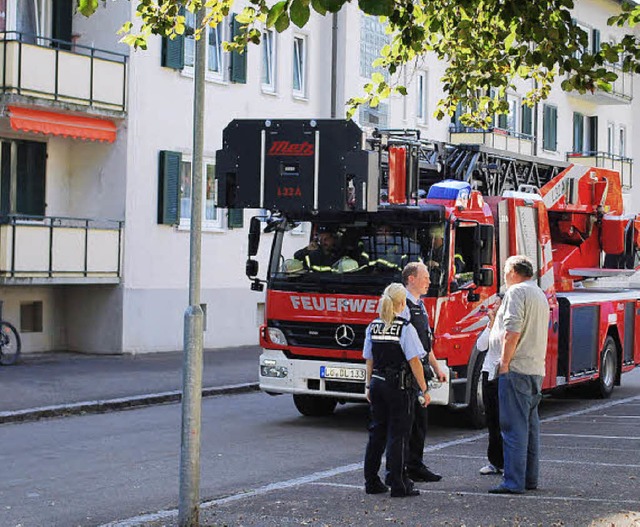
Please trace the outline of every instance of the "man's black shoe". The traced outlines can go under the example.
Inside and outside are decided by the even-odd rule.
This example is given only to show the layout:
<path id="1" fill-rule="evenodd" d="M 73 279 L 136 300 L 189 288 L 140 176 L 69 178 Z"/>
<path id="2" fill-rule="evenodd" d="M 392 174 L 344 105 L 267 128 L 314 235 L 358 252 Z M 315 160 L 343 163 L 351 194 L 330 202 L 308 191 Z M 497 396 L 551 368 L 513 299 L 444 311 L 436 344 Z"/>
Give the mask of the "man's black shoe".
<path id="1" fill-rule="evenodd" d="M 422 467 L 415 470 L 407 469 L 407 474 L 410 479 L 414 481 L 433 482 L 437 482 L 441 480 L 442 476 L 433 472 L 426 467 Z"/>
<path id="2" fill-rule="evenodd" d="M 379 494 L 384 493 L 388 491 L 388 487 L 385 485 L 379 480 L 377 480 L 377 481 L 369 485 L 365 485 L 365 492 L 368 494 Z"/>
<path id="3" fill-rule="evenodd" d="M 492 494 L 508 494 L 519 495 L 525 493 L 522 491 L 520 491 L 508 488 L 503 486 L 499 486 L 489 490 L 488 492 Z"/>
<path id="4" fill-rule="evenodd" d="M 411 488 L 407 490 L 391 490 L 390 496 L 393 497 L 409 497 L 418 496 L 420 493 L 419 489 Z"/>

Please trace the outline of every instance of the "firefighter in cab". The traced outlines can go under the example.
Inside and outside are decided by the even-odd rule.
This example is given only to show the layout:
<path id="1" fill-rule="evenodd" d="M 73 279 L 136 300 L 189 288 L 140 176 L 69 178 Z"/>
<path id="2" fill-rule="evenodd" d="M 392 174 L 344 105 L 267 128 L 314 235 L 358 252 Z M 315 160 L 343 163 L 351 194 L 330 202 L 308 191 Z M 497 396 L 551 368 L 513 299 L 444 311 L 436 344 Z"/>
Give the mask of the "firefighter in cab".
<path id="1" fill-rule="evenodd" d="M 416 330 L 407 320 L 399 316 L 406 307 L 406 290 L 402 284 L 392 283 L 384 291 L 379 306 L 379 317 L 367 327 L 363 353 L 366 364 L 366 397 L 370 403 L 371 417 L 364 464 L 365 490 L 368 494 L 385 493 L 388 489 L 379 476 L 382 456 L 386 449 L 388 476 L 392 497 L 418 496 L 419 492 L 405 473 L 405 446 L 409 439 L 411 422 L 410 405 L 415 394 L 412 384 L 414 377 L 420 388 L 419 400 L 425 407 L 430 401 L 421 360 L 426 353 Z"/>

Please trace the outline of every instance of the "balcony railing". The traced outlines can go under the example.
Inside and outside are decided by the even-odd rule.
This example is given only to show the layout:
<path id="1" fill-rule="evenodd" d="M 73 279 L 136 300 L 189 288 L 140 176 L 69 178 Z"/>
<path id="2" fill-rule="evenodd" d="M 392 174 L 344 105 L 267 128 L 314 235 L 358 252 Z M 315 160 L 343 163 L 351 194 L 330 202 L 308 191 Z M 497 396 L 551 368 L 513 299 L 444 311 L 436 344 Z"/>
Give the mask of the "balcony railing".
<path id="1" fill-rule="evenodd" d="M 11 214 L 0 217 L 0 282 L 8 283 L 21 281 L 28 278 L 30 282 L 48 283 L 118 283 L 121 275 L 122 238 L 124 221 L 57 217 L 41 217 Z"/>
<path id="2" fill-rule="evenodd" d="M 466 127 L 458 125 L 450 125 L 450 142 L 457 144 L 481 144 L 498 149 L 531 156 L 534 155 L 534 150 L 535 136 L 494 127 L 486 130 Z"/>
<path id="3" fill-rule="evenodd" d="M 570 152 L 566 154 L 567 161 L 571 163 L 602 168 L 606 168 L 618 171 L 620 175 L 622 187 L 626 190 L 630 189 L 632 185 L 632 177 L 633 159 L 605 152 L 594 151 L 588 152 Z"/>
<path id="4" fill-rule="evenodd" d="M 41 99 L 76 104 L 124 113 L 126 106 L 127 55 L 66 42 L 17 32 L 0 32 L 0 67 L 2 71 L 1 84 L 2 93 L 34 97 Z"/>
<path id="5" fill-rule="evenodd" d="M 611 83 L 611 91 L 607 91 L 600 89 L 596 89 L 593 93 L 589 92 L 582 94 L 576 91 L 570 92 L 570 95 L 579 99 L 586 100 L 600 104 L 608 105 L 623 104 L 630 104 L 633 98 L 633 74 L 629 72 L 623 72 L 620 65 L 608 63 L 604 66 L 608 72 L 614 72 L 618 77 L 615 81 Z"/>

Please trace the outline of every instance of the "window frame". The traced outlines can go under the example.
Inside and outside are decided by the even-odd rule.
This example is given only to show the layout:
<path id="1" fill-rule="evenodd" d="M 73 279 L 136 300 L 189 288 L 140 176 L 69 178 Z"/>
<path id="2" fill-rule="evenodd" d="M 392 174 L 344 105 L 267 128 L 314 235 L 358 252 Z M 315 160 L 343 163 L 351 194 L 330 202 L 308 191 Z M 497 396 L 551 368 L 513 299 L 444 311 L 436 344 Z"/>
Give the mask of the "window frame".
<path id="1" fill-rule="evenodd" d="M 627 142 L 627 129 L 626 125 L 619 125 L 618 130 L 618 156 L 621 158 L 626 158 Z"/>
<path id="2" fill-rule="evenodd" d="M 226 209 L 215 206 L 216 219 L 211 220 L 206 219 L 207 199 L 207 167 L 212 167 L 213 179 L 213 202 L 217 201 L 217 184 L 215 178 L 215 159 L 208 157 L 203 157 L 202 190 L 202 220 L 201 225 L 203 231 L 212 232 L 219 232 L 225 230 L 225 225 L 222 220 L 226 215 Z M 186 163 L 191 167 L 191 172 L 189 176 L 189 187 L 191 190 L 193 159 L 192 153 L 182 153 L 180 172 L 180 215 L 177 226 L 179 230 L 183 230 L 190 229 L 191 221 L 191 215 L 192 197 L 190 197 L 189 212 L 189 216 L 183 216 L 184 209 L 182 200 L 182 188 L 183 168 Z"/>
<path id="3" fill-rule="evenodd" d="M 424 70 L 417 73 L 416 82 L 416 111 L 415 115 L 418 123 L 422 125 L 428 125 L 428 72 Z"/>
<path id="4" fill-rule="evenodd" d="M 262 42 L 261 65 L 262 69 L 261 74 L 261 88 L 264 93 L 275 94 L 277 91 L 277 51 L 278 45 L 277 33 L 273 29 L 265 28 L 262 33 Z M 264 80 L 266 67 L 270 72 L 270 80 L 267 84 Z M 269 49 L 267 52 L 267 46 L 268 45 Z"/>
<path id="5" fill-rule="evenodd" d="M 611 157 L 615 152 L 615 123 L 610 121 L 607 124 L 607 152 Z"/>
<path id="6" fill-rule="evenodd" d="M 297 33 L 293 35 L 292 48 L 292 94 L 294 98 L 307 99 L 307 87 L 308 83 L 307 74 L 308 39 L 307 35 Z M 295 88 L 295 80 L 296 68 L 298 61 L 300 62 L 299 66 L 300 78 L 300 84 L 299 88 Z M 298 51 L 296 46 L 297 42 L 302 42 L 302 57 L 296 58 L 296 52 Z"/>
<path id="7" fill-rule="evenodd" d="M 543 124 L 542 145 L 542 149 L 549 152 L 558 152 L 558 107 L 554 105 L 548 104 L 543 104 Z M 555 119 L 553 123 L 554 132 L 554 136 L 553 136 L 555 144 L 552 148 L 547 148 L 546 125 L 547 113 L 546 109 L 548 108 L 555 112 Z"/>
<path id="8" fill-rule="evenodd" d="M 214 28 L 207 28 L 205 36 L 207 42 L 205 56 L 205 63 L 206 67 L 205 80 L 224 84 L 228 83 L 229 54 L 222 49 L 222 42 L 228 40 L 229 34 L 229 16 L 227 16 Z M 193 27 L 190 24 L 190 18 L 193 17 L 195 23 L 195 15 L 188 12 L 185 13 L 185 23 L 184 46 L 183 57 L 184 65 L 181 71 L 183 75 L 193 77 L 194 73 L 195 49 L 195 40 L 192 36 L 188 34 L 188 29 Z M 211 51 L 210 36 L 212 31 L 216 32 L 220 43 L 219 54 L 220 71 L 211 70 L 209 67 L 210 55 Z M 193 53 L 192 62 L 188 63 L 187 54 L 190 47 Z"/>

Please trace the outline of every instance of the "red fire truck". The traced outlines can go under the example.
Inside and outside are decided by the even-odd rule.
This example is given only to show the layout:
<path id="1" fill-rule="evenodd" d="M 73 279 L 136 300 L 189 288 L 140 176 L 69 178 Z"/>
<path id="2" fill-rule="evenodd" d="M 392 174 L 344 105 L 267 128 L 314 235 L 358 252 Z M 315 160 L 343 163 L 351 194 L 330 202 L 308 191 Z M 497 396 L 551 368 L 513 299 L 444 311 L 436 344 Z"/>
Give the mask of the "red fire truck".
<path id="1" fill-rule="evenodd" d="M 640 290 L 629 286 L 638 263 L 640 220 L 623 212 L 619 174 L 610 170 L 566 164 L 498 151 L 479 145 L 450 145 L 421 139 L 418 132 L 405 130 L 378 131 L 367 139 L 354 122 L 338 120 L 235 120 L 225 129 L 223 149 L 217 152 L 218 201 L 222 207 L 259 208 L 269 213 L 250 220 L 248 274 L 254 290 L 266 289 L 265 321 L 260 330 L 261 356 L 259 370 L 260 388 L 270 394 L 292 393 L 296 407 L 304 415 L 328 415 L 338 403 L 364 400 L 364 364 L 361 355 L 366 325 L 376 316 L 379 296 L 386 285 L 400 279 L 400 271 L 407 262 L 421 260 L 429 266 L 432 285 L 423 300 L 433 326 L 435 355 L 450 372 L 450 381 L 432 389 L 433 402 L 464 410 L 472 425 L 481 426 L 484 420 L 480 376 L 484 354 L 476 348 L 476 340 L 488 321 L 486 313 L 504 287 L 501 270 L 508 255 L 527 254 L 535 263 L 535 279 L 547 295 L 551 314 L 544 389 L 589 382 L 596 395 L 608 397 L 623 374 L 640 362 Z M 272 233 L 271 254 L 265 279 L 259 279 L 257 255 L 261 232 Z M 287 235 L 306 226 L 305 236 Z"/>

